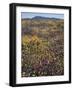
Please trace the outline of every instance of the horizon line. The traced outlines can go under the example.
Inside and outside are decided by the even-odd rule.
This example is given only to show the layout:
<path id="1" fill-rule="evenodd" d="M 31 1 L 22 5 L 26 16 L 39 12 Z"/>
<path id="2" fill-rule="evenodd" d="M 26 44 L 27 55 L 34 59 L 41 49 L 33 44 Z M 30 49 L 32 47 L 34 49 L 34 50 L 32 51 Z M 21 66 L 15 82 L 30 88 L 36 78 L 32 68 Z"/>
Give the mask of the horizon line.
<path id="1" fill-rule="evenodd" d="M 44 17 L 42 18 L 42 16 L 33 16 L 35 17 L 23 18 L 21 19 L 34 19 L 36 17 L 40 17 L 43 19 L 58 19 L 65 20 L 63 18 L 59 18 L 53 17 Z"/>

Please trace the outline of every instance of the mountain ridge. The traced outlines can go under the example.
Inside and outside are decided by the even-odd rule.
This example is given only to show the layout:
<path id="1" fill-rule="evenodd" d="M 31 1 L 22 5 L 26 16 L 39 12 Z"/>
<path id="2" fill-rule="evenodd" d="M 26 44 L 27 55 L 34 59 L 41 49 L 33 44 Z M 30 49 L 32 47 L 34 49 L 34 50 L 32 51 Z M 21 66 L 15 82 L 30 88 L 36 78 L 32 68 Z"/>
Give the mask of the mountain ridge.
<path id="1" fill-rule="evenodd" d="M 32 19 L 33 21 L 33 19 L 37 20 L 40 19 L 44 19 L 55 20 L 64 20 L 60 18 L 48 17 L 38 16 L 34 16 L 36 17 L 28 18 L 22 18 L 25 19 Z"/>

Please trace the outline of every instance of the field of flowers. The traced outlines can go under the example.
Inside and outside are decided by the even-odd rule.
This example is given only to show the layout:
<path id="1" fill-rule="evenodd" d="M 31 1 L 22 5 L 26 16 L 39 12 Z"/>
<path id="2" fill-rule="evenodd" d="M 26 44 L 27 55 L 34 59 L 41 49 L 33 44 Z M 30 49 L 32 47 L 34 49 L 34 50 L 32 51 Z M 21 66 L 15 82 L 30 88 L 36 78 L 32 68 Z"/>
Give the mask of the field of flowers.
<path id="1" fill-rule="evenodd" d="M 22 19 L 22 40 L 21 44 L 22 48 L 21 54 L 22 52 L 21 61 L 21 76 L 24 77 L 28 77 L 45 76 L 55 76 L 64 75 L 64 20 L 40 20 Z"/>

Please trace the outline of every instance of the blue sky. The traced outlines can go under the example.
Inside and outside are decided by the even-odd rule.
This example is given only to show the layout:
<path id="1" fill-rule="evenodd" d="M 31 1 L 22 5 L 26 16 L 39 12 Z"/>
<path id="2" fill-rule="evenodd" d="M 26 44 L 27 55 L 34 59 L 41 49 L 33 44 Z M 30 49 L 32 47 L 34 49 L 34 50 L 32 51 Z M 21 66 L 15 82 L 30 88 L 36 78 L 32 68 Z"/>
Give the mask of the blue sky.
<path id="1" fill-rule="evenodd" d="M 55 18 L 64 19 L 64 14 L 58 14 L 46 13 L 38 13 L 26 12 L 21 12 L 21 18 L 32 18 L 36 16 L 39 16 L 51 18 Z"/>

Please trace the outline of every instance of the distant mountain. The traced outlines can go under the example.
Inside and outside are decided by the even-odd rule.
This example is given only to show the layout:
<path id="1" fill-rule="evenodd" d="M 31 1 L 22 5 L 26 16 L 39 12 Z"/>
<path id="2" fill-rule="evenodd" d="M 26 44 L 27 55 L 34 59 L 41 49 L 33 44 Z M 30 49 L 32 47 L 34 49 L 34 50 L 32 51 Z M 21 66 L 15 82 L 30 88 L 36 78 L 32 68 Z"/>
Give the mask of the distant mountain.
<path id="1" fill-rule="evenodd" d="M 26 19 L 24 20 L 31 20 L 29 19 L 34 20 L 39 20 L 43 19 L 44 21 L 44 19 L 48 20 L 46 19 L 51 20 L 63 20 L 63 19 L 51 17 L 52 18 L 40 16 L 36 16 L 32 18 L 22 18 L 22 20 Z"/>
<path id="2" fill-rule="evenodd" d="M 48 19 L 48 17 L 36 16 L 31 19 Z"/>
<path id="3" fill-rule="evenodd" d="M 55 20 L 61 20 L 58 18 L 51 18 L 39 16 L 36 16 L 31 19 L 44 19 Z"/>

